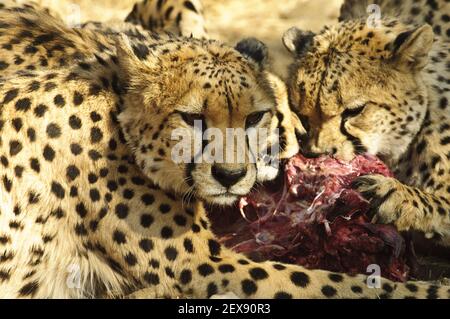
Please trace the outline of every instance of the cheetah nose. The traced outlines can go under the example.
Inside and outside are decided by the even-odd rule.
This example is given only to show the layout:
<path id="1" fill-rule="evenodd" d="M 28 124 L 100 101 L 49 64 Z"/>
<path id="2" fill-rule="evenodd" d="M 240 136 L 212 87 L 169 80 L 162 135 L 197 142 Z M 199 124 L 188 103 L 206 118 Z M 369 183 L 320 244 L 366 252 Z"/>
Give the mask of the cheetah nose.
<path id="1" fill-rule="evenodd" d="M 214 178 L 223 186 L 227 188 L 228 188 L 234 185 L 240 181 L 247 173 L 247 168 L 243 167 L 235 169 L 228 169 L 220 165 L 217 164 L 212 166 L 211 172 Z"/>

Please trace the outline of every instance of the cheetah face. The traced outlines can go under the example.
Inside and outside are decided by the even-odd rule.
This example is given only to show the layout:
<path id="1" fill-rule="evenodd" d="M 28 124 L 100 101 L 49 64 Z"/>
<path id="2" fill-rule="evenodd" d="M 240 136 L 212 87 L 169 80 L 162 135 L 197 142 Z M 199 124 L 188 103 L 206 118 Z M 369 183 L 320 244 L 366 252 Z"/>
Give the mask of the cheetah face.
<path id="1" fill-rule="evenodd" d="M 286 32 L 283 39 L 285 45 L 296 57 L 296 62 L 291 68 L 289 86 L 291 103 L 301 119 L 307 132 L 302 138 L 301 145 L 303 152 L 312 155 L 326 153 L 345 160 L 351 160 L 357 153 L 368 153 L 379 156 L 388 161 L 395 161 L 404 153 L 414 137 L 419 131 L 427 112 L 427 94 L 420 72 L 426 65 L 433 41 L 433 33 L 429 25 L 412 29 L 392 20 L 385 20 L 379 28 L 370 28 L 365 21 L 353 21 L 342 23 L 334 27 L 326 28 L 318 35 L 293 28 Z"/>
<path id="2" fill-rule="evenodd" d="M 184 195 L 186 200 L 194 197 L 212 204 L 225 205 L 233 204 L 239 197 L 248 194 L 256 182 L 276 178 L 279 166 L 264 159 L 250 145 L 253 140 L 247 132 L 263 129 L 267 134 L 258 139 L 256 150 L 265 150 L 280 142 L 276 131 L 284 117 L 277 106 L 277 89 L 280 84 L 262 69 L 266 56 L 266 47 L 257 40 L 251 39 L 238 43 L 237 49 L 228 48 L 213 41 L 189 39 L 189 43 L 178 40 L 154 45 L 150 48 L 127 43 L 121 44 L 118 50 L 119 63 L 128 75 L 127 91 L 124 109 L 119 118 L 125 137 L 134 152 L 137 163 L 148 177 L 163 189 Z M 288 103 L 286 97 L 282 109 Z"/>

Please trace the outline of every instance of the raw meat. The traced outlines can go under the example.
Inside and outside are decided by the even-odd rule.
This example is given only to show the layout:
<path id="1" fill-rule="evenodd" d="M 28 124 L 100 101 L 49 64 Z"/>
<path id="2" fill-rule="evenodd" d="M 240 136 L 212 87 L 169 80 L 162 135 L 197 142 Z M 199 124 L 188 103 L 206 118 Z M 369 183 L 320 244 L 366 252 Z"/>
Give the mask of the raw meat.
<path id="1" fill-rule="evenodd" d="M 311 159 L 298 155 L 286 162 L 283 185 L 267 186 L 259 189 L 240 201 L 239 206 L 241 216 L 225 213 L 213 217 L 216 232 L 224 244 L 237 252 L 242 252 L 257 260 L 271 260 L 297 264 L 313 269 L 322 269 L 353 274 L 360 273 L 367 273 L 367 267 L 372 264 L 380 265 L 383 276 L 396 281 L 404 281 L 408 278 L 409 268 L 406 263 L 405 242 L 394 226 L 372 224 L 366 215 L 370 204 L 356 191 L 351 188 L 351 183 L 359 176 L 370 174 L 392 175 L 388 168 L 378 159 L 372 156 L 357 156 L 353 161 L 346 163 L 330 157 Z"/>

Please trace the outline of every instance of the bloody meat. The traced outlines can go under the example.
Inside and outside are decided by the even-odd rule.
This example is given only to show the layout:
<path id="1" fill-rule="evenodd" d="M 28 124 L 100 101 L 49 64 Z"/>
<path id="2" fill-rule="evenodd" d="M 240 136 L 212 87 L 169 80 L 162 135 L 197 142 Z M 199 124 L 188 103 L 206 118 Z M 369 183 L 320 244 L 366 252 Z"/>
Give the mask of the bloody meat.
<path id="1" fill-rule="evenodd" d="M 345 162 L 329 157 L 310 159 L 297 155 L 288 161 L 285 167 L 284 182 L 276 187 L 266 187 L 260 188 L 241 200 L 239 204 L 241 216 L 225 213 L 212 217 L 215 221 L 215 230 L 224 244 L 237 252 L 241 252 L 257 260 L 271 260 L 301 265 L 313 269 L 322 269 L 353 274 L 360 273 L 367 273 L 367 267 L 372 264 L 380 265 L 383 277 L 398 281 L 406 281 L 410 268 L 406 265 L 405 241 L 393 226 L 372 224 L 367 215 L 370 203 L 351 187 L 352 182 L 359 176 L 370 174 L 392 175 L 388 168 L 377 157 L 361 155 L 350 162 Z"/>

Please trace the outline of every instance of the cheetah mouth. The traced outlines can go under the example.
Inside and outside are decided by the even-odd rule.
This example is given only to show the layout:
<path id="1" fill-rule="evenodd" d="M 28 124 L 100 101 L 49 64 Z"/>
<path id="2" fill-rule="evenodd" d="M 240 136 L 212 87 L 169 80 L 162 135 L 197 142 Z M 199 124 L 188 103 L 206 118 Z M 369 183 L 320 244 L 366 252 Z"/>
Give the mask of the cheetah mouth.
<path id="1" fill-rule="evenodd" d="M 220 192 L 222 193 L 204 195 L 203 198 L 204 201 L 216 207 L 216 206 L 225 207 L 229 207 L 235 205 L 235 203 L 239 202 L 240 198 L 241 198 L 246 195 L 229 192 Z"/>
<path id="2" fill-rule="evenodd" d="M 358 176 L 369 174 L 381 174 L 387 176 L 392 176 L 388 168 L 377 157 L 366 155 L 359 155 L 349 163 L 328 157 L 309 159 L 297 154 L 284 165 L 284 173 L 276 180 L 259 187 L 247 196 L 243 197 L 230 208 L 214 207 L 208 209 L 213 231 L 224 245 L 257 261 L 271 260 L 301 265 L 308 268 L 329 270 L 355 274 L 366 273 L 368 265 L 376 264 L 381 266 L 383 276 L 396 281 L 405 281 L 411 268 L 407 265 L 407 254 L 405 241 L 393 226 L 372 224 L 367 214 L 371 204 L 350 186 Z"/>

